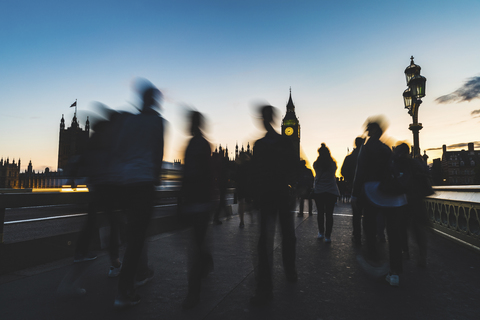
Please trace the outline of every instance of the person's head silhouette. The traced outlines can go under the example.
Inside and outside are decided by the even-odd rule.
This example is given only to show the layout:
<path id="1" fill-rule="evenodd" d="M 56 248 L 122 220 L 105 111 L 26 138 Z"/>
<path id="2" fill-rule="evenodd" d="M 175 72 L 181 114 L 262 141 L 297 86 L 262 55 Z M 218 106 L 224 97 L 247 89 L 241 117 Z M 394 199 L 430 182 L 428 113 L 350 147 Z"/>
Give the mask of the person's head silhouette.
<path id="1" fill-rule="evenodd" d="M 274 107 L 270 105 L 266 105 L 259 108 L 259 113 L 260 111 L 262 121 L 264 126 L 267 131 L 274 131 L 272 124 L 276 115 L 276 111 Z"/>
<path id="2" fill-rule="evenodd" d="M 202 131 L 203 123 L 204 123 L 203 116 L 200 112 L 196 111 L 191 111 L 190 114 L 190 119 L 191 123 L 190 132 L 192 136 L 197 136 L 202 135 Z"/>
<path id="3" fill-rule="evenodd" d="M 142 94 L 142 107 L 141 112 L 148 112 L 154 108 L 160 106 L 160 102 L 162 95 L 162 93 L 156 87 L 152 86 L 146 88 L 145 89 Z"/>

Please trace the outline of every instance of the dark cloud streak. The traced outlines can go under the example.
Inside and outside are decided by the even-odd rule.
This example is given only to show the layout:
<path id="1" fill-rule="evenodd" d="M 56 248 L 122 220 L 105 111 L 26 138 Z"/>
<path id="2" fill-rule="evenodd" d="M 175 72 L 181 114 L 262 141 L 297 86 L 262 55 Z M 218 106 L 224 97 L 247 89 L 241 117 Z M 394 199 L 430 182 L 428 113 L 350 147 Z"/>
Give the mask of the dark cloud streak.
<path id="1" fill-rule="evenodd" d="M 441 96 L 436 99 L 437 103 L 446 103 L 459 102 L 470 101 L 476 98 L 480 98 L 480 75 L 469 79 L 464 85 L 455 91 L 447 95 Z M 474 111 L 479 111 L 478 109 Z"/>
<path id="2" fill-rule="evenodd" d="M 456 143 L 458 144 L 454 144 L 447 146 L 447 150 L 450 151 L 452 150 L 450 149 L 465 149 L 465 151 L 468 147 L 468 143 Z M 444 148 L 442 147 L 436 147 L 434 148 L 430 148 L 424 150 L 426 151 L 432 151 L 441 150 Z M 476 149 L 480 148 L 480 141 L 474 141 L 473 143 L 474 145 L 474 149 Z"/>

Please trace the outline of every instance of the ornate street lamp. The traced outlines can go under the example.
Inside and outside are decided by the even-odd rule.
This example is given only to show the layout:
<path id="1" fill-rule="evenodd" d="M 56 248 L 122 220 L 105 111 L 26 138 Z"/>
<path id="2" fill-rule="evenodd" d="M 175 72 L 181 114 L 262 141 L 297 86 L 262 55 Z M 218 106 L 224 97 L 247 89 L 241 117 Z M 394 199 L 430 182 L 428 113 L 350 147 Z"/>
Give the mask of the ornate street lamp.
<path id="1" fill-rule="evenodd" d="M 411 113 L 412 101 L 412 94 L 410 88 L 409 88 L 405 90 L 403 94 L 405 108 L 408 109 L 409 114 Z"/>
<path id="2" fill-rule="evenodd" d="M 405 70 L 406 79 L 408 88 L 403 93 L 404 104 L 406 109 L 408 109 L 408 113 L 412 116 L 412 123 L 409 127 L 413 134 L 413 147 L 412 156 L 414 157 L 420 156 L 419 137 L 419 132 L 423 127 L 421 123 L 418 123 L 418 111 L 419 107 L 422 102 L 421 99 L 425 96 L 426 78 L 420 75 L 421 66 L 416 65 L 413 60 L 414 58 L 412 55 L 410 65 Z"/>

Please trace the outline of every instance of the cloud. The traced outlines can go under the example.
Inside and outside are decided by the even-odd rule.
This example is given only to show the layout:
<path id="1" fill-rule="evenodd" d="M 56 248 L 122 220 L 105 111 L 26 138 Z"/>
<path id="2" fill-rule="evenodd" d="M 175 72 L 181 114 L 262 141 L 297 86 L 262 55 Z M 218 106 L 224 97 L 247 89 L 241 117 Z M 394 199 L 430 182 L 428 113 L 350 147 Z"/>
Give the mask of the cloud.
<path id="1" fill-rule="evenodd" d="M 456 144 L 448 145 L 447 148 L 447 150 L 456 149 L 468 149 L 468 143 L 458 143 Z M 442 147 L 436 147 L 434 148 L 430 148 L 424 150 L 426 151 L 430 151 L 441 150 L 444 148 Z M 480 141 L 475 141 L 473 142 L 474 146 L 474 149 L 476 149 L 480 148 Z"/>
<path id="2" fill-rule="evenodd" d="M 474 118 L 476 118 L 480 117 L 480 109 L 476 109 L 478 110 L 474 110 L 471 112 L 471 116 Z"/>
<path id="3" fill-rule="evenodd" d="M 455 91 L 447 95 L 441 96 L 436 99 L 437 103 L 446 103 L 459 102 L 470 101 L 476 98 L 480 98 L 480 75 L 469 79 L 464 85 Z M 478 109 L 474 111 L 479 111 Z"/>

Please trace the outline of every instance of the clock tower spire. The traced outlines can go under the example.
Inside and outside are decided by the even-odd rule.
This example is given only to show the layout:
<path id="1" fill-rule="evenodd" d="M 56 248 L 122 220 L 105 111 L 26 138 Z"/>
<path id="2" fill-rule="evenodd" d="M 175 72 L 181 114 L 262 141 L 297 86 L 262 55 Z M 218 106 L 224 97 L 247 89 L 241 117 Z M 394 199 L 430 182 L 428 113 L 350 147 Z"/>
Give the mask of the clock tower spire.
<path id="1" fill-rule="evenodd" d="M 292 142 L 299 161 L 300 158 L 300 125 L 295 113 L 295 106 L 293 102 L 291 92 L 291 87 L 290 89 L 290 93 L 288 102 L 286 106 L 286 112 L 285 116 L 282 121 L 282 135 L 288 137 Z"/>

